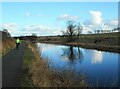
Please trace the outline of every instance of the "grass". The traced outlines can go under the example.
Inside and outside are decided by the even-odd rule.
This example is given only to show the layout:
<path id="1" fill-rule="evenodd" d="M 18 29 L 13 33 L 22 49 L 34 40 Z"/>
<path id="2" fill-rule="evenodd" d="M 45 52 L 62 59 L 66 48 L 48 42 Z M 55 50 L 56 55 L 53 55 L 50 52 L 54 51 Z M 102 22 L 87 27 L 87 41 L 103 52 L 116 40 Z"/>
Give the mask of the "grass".
<path id="1" fill-rule="evenodd" d="M 12 38 L 8 38 L 10 39 L 2 40 L 2 43 L 0 43 L 0 48 L 2 51 L 1 50 L 0 55 L 4 55 L 9 52 L 9 51 L 15 47 L 15 40 Z"/>
<path id="2" fill-rule="evenodd" d="M 27 46 L 25 50 L 23 64 L 23 75 L 21 81 L 21 87 L 33 87 L 33 84 L 31 76 L 32 76 L 30 72 L 31 64 L 34 58 L 34 55 L 33 55 L 31 50 L 27 44 Z"/>

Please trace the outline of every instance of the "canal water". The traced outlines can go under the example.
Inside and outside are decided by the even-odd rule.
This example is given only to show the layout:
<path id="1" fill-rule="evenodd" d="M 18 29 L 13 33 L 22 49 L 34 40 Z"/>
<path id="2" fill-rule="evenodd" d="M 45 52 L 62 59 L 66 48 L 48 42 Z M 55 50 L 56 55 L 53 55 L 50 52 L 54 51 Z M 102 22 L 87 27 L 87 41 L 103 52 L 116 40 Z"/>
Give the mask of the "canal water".
<path id="1" fill-rule="evenodd" d="M 87 77 L 88 83 L 89 81 L 92 85 L 96 86 L 96 85 L 100 87 L 107 87 L 118 86 L 118 58 L 120 55 L 120 54 L 116 53 L 101 51 L 91 49 L 87 49 L 79 47 L 67 46 L 61 45 L 49 44 L 41 43 L 37 43 L 38 50 L 40 51 L 40 55 L 43 59 L 48 61 L 50 68 L 54 68 L 56 70 L 61 70 L 65 68 L 69 70 L 72 68 L 73 69 L 78 73 L 79 76 L 80 72 L 83 72 Z"/>

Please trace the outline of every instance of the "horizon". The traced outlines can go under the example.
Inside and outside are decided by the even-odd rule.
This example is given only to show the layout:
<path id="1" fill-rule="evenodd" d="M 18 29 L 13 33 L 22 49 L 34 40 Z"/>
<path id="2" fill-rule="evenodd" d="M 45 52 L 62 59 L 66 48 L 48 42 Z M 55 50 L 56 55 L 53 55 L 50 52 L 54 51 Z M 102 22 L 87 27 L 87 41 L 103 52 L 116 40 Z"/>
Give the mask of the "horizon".
<path id="1" fill-rule="evenodd" d="M 28 2 L 2 2 L 2 16 L 0 16 L 0 17 L 4 17 L 2 18 L 2 22 L 0 22 L 0 29 L 7 29 L 11 36 L 23 36 L 30 35 L 33 33 L 37 34 L 37 36 L 49 36 L 60 35 L 62 34 L 61 31 L 65 30 L 66 26 L 66 21 L 71 20 L 73 20 L 77 22 L 80 22 L 83 28 L 83 32 L 81 32 L 85 34 L 89 31 L 95 32 L 93 31 L 96 30 L 111 30 L 118 27 L 118 2 L 71 2 Z"/>

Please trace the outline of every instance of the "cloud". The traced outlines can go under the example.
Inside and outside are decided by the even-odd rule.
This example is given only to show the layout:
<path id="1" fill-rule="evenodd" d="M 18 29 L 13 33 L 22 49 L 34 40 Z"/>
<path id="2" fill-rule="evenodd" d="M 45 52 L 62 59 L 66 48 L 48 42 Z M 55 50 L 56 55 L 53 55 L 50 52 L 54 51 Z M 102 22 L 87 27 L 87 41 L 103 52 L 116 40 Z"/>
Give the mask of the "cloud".
<path id="1" fill-rule="evenodd" d="M 64 15 L 60 15 L 57 19 L 58 20 L 78 20 L 79 18 L 79 16 L 74 16 L 67 14 L 62 14 Z"/>
<path id="2" fill-rule="evenodd" d="M 28 13 L 27 11 L 25 14 L 25 17 L 29 17 L 30 15 L 29 11 Z"/>
<path id="3" fill-rule="evenodd" d="M 91 21 L 93 25 L 96 24 L 94 25 L 100 24 L 101 24 L 101 23 L 103 19 L 102 17 L 102 13 L 99 11 L 90 11 L 91 17 Z"/>
<path id="4" fill-rule="evenodd" d="M 103 23 L 102 23 L 98 25 L 84 25 L 82 33 L 86 34 L 87 33 L 90 31 L 90 32 L 94 33 L 95 30 L 112 30 L 114 28 L 112 26 L 106 25 Z"/>
<path id="5" fill-rule="evenodd" d="M 102 12 L 98 11 L 89 11 L 91 17 L 83 22 L 84 28 L 83 29 L 83 33 L 86 33 L 90 31 L 94 33 L 95 30 L 112 30 L 112 29 L 117 27 L 118 25 L 118 20 L 117 19 L 113 19 L 105 21 L 102 16 Z"/>
<path id="6" fill-rule="evenodd" d="M 16 23 L 6 23 L 8 24 L 3 24 L 2 27 L 2 29 L 7 29 L 9 31 L 7 32 L 14 33 L 16 31 L 17 25 Z"/>
<path id="7" fill-rule="evenodd" d="M 50 26 L 39 24 L 31 24 L 21 27 L 19 26 L 15 23 L 8 23 L 6 24 L 2 24 L 0 25 L 0 29 L 7 29 L 8 31 L 11 35 L 12 36 L 19 36 L 32 35 L 34 33 L 35 33 L 39 36 L 56 35 L 58 35 L 62 34 L 61 31 L 62 30 L 61 27 L 57 26 L 59 27 L 55 26 Z"/>
<path id="8" fill-rule="evenodd" d="M 98 51 L 94 50 L 93 53 L 92 58 L 91 62 L 92 60 L 92 64 L 101 63 L 102 63 L 103 59 L 103 53 L 100 51 Z"/>
<path id="9" fill-rule="evenodd" d="M 82 32 L 83 34 L 87 34 L 89 32 L 94 32 L 94 31 L 97 27 L 93 25 L 86 25 L 82 24 L 83 29 Z"/>
<path id="10" fill-rule="evenodd" d="M 30 24 L 32 25 L 28 25 L 24 27 L 24 31 L 26 32 L 25 35 L 29 35 L 33 33 L 35 33 L 39 36 L 42 35 L 40 36 L 44 35 L 42 36 L 47 35 L 57 35 L 61 34 L 61 29 L 58 29 L 58 27 L 52 27 L 44 25 L 34 24 Z"/>
<path id="11" fill-rule="evenodd" d="M 87 20 L 85 20 L 84 24 L 87 25 L 98 25 L 102 23 L 103 18 L 102 17 L 102 13 L 99 11 L 89 11 L 89 12 L 91 16 L 91 18 Z"/>
<path id="12" fill-rule="evenodd" d="M 118 26 L 118 20 L 116 19 L 112 19 L 114 20 L 109 20 L 105 22 L 105 25 L 112 26 Z"/>
<path id="13" fill-rule="evenodd" d="M 12 36 L 21 36 L 25 33 L 19 29 L 21 28 L 18 28 L 19 25 L 15 23 L 4 23 L 6 24 L 1 24 L 1 27 L 0 28 L 3 29 L 7 29 L 7 30 L 11 35 Z"/>
<path id="14" fill-rule="evenodd" d="M 25 13 L 25 17 L 47 17 L 47 15 L 39 14 L 34 14 L 27 12 Z"/>

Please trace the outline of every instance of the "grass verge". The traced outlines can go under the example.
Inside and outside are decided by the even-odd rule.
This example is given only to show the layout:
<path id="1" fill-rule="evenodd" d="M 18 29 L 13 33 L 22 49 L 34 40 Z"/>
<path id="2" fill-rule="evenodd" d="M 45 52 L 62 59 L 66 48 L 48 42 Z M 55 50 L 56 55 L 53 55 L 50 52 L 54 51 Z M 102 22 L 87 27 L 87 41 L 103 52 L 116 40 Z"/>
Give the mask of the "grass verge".
<path id="1" fill-rule="evenodd" d="M 0 46 L 1 51 L 0 54 L 2 56 L 9 52 L 9 51 L 15 47 L 15 40 L 13 38 L 9 38 L 5 40 L 3 40 L 1 41 Z"/>
<path id="2" fill-rule="evenodd" d="M 21 87 L 33 87 L 33 84 L 31 76 L 32 76 L 30 72 L 31 64 L 34 58 L 34 56 L 31 50 L 28 45 L 27 45 L 25 50 L 23 64 L 23 73 L 21 81 Z"/>

